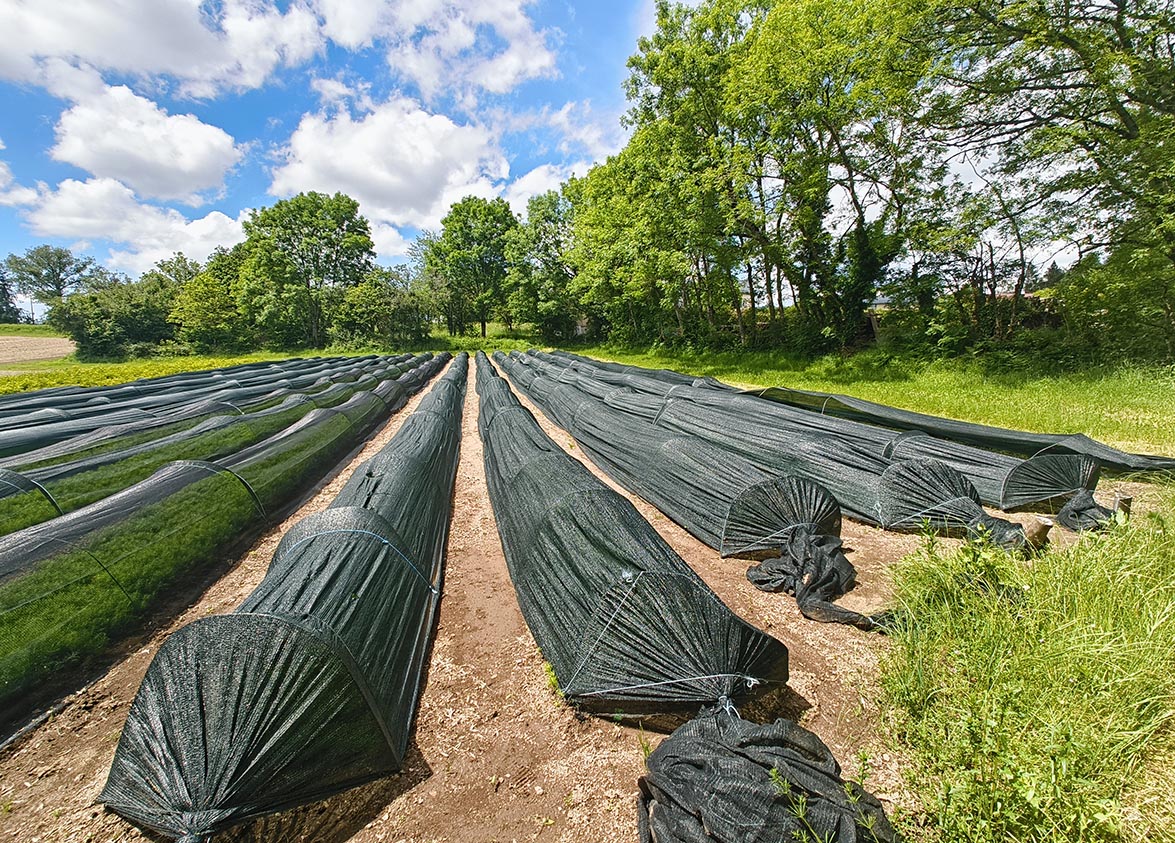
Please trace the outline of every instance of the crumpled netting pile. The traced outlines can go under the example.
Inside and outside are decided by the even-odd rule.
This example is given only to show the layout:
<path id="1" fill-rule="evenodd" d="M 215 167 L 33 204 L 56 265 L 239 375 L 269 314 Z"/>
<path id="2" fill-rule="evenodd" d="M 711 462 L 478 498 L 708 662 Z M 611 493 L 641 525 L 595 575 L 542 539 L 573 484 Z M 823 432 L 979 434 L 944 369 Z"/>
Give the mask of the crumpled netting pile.
<path id="1" fill-rule="evenodd" d="M 0 538 L 0 717 L 18 717 L 39 702 L 46 679 L 60 684 L 73 681 L 85 658 L 100 653 L 138 624 L 160 597 L 164 597 L 188 577 L 196 576 L 261 530 L 280 519 L 303 492 L 357 445 L 392 411 L 374 392 L 359 392 L 335 408 L 313 410 L 277 434 L 216 461 L 182 460 L 167 464 L 141 482 L 85 507 Z M 443 354 L 401 376 L 400 383 L 416 393 L 449 359 Z"/>
<path id="2" fill-rule="evenodd" d="M 536 352 L 534 358 L 563 369 L 565 377 L 581 371 L 609 383 L 665 397 L 683 397 L 713 406 L 727 406 L 745 415 L 761 414 L 770 425 L 803 436 L 818 435 L 875 453 L 891 463 L 912 460 L 935 460 L 957 470 L 973 484 L 983 504 L 1007 511 L 1026 509 L 1051 512 L 1060 510 L 1062 524 L 1106 521 L 1109 512 L 1095 504 L 1093 508 L 1085 505 L 1091 496 L 1082 493 L 1096 489 L 1100 468 L 1098 462 L 1089 456 L 1071 453 L 1042 453 L 1025 459 L 914 431 L 897 431 L 875 424 L 815 413 L 808 409 L 775 402 L 753 400 L 751 396 L 733 390 L 694 386 L 681 391 L 679 381 L 663 378 L 663 371 L 613 365 L 625 372 L 596 368 L 594 361 L 562 354 L 552 355 Z"/>
<path id="3" fill-rule="evenodd" d="M 749 722 L 725 710 L 715 710 L 684 724 L 647 757 L 647 774 L 640 780 L 639 827 L 640 843 L 767 843 L 773 841 L 820 841 L 824 843 L 895 843 L 899 839 L 878 800 L 855 783 L 842 780 L 840 768 L 827 746 L 815 735 L 791 721 L 781 719 L 765 725 Z"/>
<path id="4" fill-rule="evenodd" d="M 309 803 L 400 769 L 406 753 L 441 591 L 443 555 L 458 457 L 468 358 L 462 354 L 381 452 L 357 469 L 328 509 L 299 521 L 282 538 L 263 581 L 233 614 L 197 620 L 170 636 L 149 667 L 127 719 L 101 801 L 130 820 L 174 838 L 194 842 L 250 818 Z"/>
<path id="5" fill-rule="evenodd" d="M 483 354 L 478 355 L 477 387 L 482 409 L 479 418 L 489 491 L 509 569 L 522 612 L 565 697 L 577 705 L 595 710 L 640 713 L 686 710 L 745 693 L 763 683 L 786 680 L 787 648 L 735 616 L 647 523 L 627 500 L 612 491 L 547 437 Z"/>
<path id="6" fill-rule="evenodd" d="M 581 374 L 572 382 L 559 383 L 542 397 L 527 391 L 545 413 L 568 432 L 599 467 L 625 488 L 643 497 L 700 540 L 727 556 L 773 551 L 780 555 L 751 568 L 747 577 L 760 589 L 793 593 L 802 612 L 811 619 L 848 623 L 867 630 L 877 627 L 874 619 L 832 604 L 855 583 L 855 571 L 843 553 L 839 539 L 841 516 L 836 500 L 823 486 L 802 478 L 773 475 L 752 462 L 692 436 L 659 427 L 642 418 L 616 411 L 601 400 L 615 387 L 599 388 L 601 383 Z M 513 378 L 520 365 L 498 351 L 493 359 Z"/>
<path id="7" fill-rule="evenodd" d="M 917 532 L 927 528 L 949 535 L 982 533 L 1003 546 L 1021 546 L 1026 539 L 1020 526 L 987 514 L 973 485 L 958 471 L 936 460 L 917 459 L 894 462 L 865 444 L 782 427 L 771 414 L 758 411 L 756 400 L 747 397 L 737 404 L 722 398 L 730 392 L 711 388 L 674 386 L 662 395 L 619 386 L 602 400 L 609 406 L 667 430 L 695 436 L 747 460 L 770 474 L 802 477 L 822 485 L 832 493 L 844 513 L 857 520 L 895 531 Z M 510 354 L 518 363 L 519 383 L 541 404 L 559 385 L 581 379 L 575 370 L 558 368 L 531 355 Z M 630 383 L 640 379 L 634 375 L 621 375 Z"/>

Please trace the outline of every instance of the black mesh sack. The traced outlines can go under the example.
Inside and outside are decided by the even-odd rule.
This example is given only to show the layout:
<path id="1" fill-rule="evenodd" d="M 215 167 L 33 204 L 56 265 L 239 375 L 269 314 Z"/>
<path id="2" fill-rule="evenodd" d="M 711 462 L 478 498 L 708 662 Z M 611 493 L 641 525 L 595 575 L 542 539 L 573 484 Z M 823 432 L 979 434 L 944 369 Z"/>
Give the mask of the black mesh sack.
<path id="1" fill-rule="evenodd" d="M 822 485 L 831 492 L 845 513 L 856 520 L 894 530 L 919 531 L 926 525 L 947 534 L 973 533 L 979 526 L 1003 545 L 1018 546 L 1026 541 L 1021 527 L 986 514 L 971 483 L 953 468 L 931 460 L 908 460 L 896 464 L 871 442 L 857 443 L 779 425 L 772 414 L 750 411 L 717 398 L 719 390 L 674 386 L 662 395 L 625 388 L 616 389 L 603 400 L 608 406 L 673 432 L 694 436 L 752 463 L 769 474 L 802 477 Z M 527 389 L 540 405 L 551 398 L 560 383 L 542 373 L 543 363 L 536 361 L 529 364 L 541 368 Z"/>
<path id="2" fill-rule="evenodd" d="M 973 484 L 983 504 L 1007 511 L 1022 509 L 1054 511 L 1079 493 L 1097 487 L 1099 463 L 1084 455 L 1056 453 L 1035 455 L 1025 459 L 932 436 L 900 432 L 881 426 L 820 414 L 778 403 L 756 401 L 730 389 L 698 388 L 696 384 L 682 388 L 682 384 L 664 379 L 659 371 L 621 366 L 629 371 L 622 376 L 571 358 L 539 354 L 537 359 L 567 366 L 553 374 L 548 366 L 544 373 L 569 383 L 584 375 L 653 395 L 684 399 L 734 411 L 744 418 L 756 417 L 758 422 L 801 437 L 821 436 L 874 452 L 891 461 L 932 459 L 958 471 Z"/>
<path id="3" fill-rule="evenodd" d="M 1047 452 L 1084 455 L 1097 461 L 1102 467 L 1117 471 L 1169 471 L 1175 469 L 1175 458 L 1123 452 L 1082 434 L 1052 433 L 1036 433 L 967 422 L 915 412 L 845 395 L 778 387 L 743 390 L 745 394 L 810 410 L 824 415 L 862 421 L 898 430 L 918 431 L 944 439 L 1029 458 Z M 595 365 L 600 362 L 577 356 L 558 354 Z M 654 378 L 660 377 L 660 370 L 641 370 Z"/>
<path id="4" fill-rule="evenodd" d="M 894 843 L 899 839 L 878 800 L 858 785 L 841 779 L 839 765 L 821 739 L 793 722 L 781 719 L 765 726 L 747 721 L 730 712 L 717 709 L 688 722 L 665 740 L 647 757 L 647 774 L 639 780 L 638 826 L 641 843 L 775 843 L 779 841 L 820 841 L 824 843 Z"/>

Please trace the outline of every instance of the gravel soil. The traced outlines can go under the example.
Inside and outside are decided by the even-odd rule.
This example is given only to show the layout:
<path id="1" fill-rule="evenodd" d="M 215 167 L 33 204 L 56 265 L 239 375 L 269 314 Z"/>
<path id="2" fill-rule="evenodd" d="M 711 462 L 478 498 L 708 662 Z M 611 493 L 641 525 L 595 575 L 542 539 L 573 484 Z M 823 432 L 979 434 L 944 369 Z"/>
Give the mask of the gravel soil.
<path id="1" fill-rule="evenodd" d="M 74 352 L 75 346 L 74 341 L 64 338 L 21 336 L 0 336 L 0 366 L 5 364 L 58 359 Z M 14 372 L 0 372 L 0 374 L 11 374 Z"/>
<path id="2" fill-rule="evenodd" d="M 561 702 L 549 688 L 541 656 L 523 620 L 510 582 L 486 488 L 482 446 L 477 430 L 476 368 L 471 362 L 441 612 L 409 761 L 403 773 L 314 805 L 236 829 L 220 839 L 239 841 L 401 841 L 549 841 L 593 843 L 636 839 L 636 780 L 643 770 L 644 747 L 663 740 L 663 734 L 580 714 Z M 102 787 L 129 704 L 153 655 L 170 632 L 197 617 L 231 611 L 259 583 L 280 537 L 297 520 L 328 505 L 355 467 L 389 441 L 421 397 L 417 396 L 287 520 L 263 536 L 177 618 L 141 641 L 103 676 L 67 700 L 60 712 L 0 754 L 0 841 L 127 841 L 152 839 L 94 802 Z M 790 686 L 742 713 L 760 719 L 787 716 L 798 720 L 829 744 L 848 777 L 858 777 L 863 759 L 869 766 L 867 785 L 889 809 L 915 805 L 902 779 L 903 760 L 888 750 L 876 676 L 888 644 L 883 636 L 803 619 L 791 597 L 757 591 L 745 578 L 746 562 L 722 559 L 650 505 L 620 490 L 588 462 L 589 468 L 625 496 L 736 613 L 781 639 L 790 649 Z M 919 540 L 845 522 L 845 542 L 858 572 L 858 587 L 841 601 L 846 607 L 872 613 L 890 601 L 888 566 L 917 547 Z M 569 436 L 536 410 L 542 428 L 574 456 L 583 458 Z"/>

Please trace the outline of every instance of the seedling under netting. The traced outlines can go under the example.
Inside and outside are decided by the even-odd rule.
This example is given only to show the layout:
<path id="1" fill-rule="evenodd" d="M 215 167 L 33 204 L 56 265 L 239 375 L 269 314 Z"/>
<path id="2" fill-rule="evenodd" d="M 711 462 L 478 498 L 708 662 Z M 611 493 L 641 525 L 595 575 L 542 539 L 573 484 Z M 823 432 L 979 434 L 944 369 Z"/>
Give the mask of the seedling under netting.
<path id="1" fill-rule="evenodd" d="M 80 662 L 99 653 L 133 627 L 188 576 L 203 576 L 203 571 L 283 514 L 302 492 L 333 467 L 391 412 L 390 406 L 373 392 L 360 392 L 336 408 L 314 410 L 279 433 L 216 462 L 187 460 L 171 463 L 130 488 L 68 514 L 0 538 L 0 719 L 11 719 L 28 711 L 50 684 L 71 681 Z M 448 360 L 442 355 L 400 377 L 414 393 Z"/>
<path id="2" fill-rule="evenodd" d="M 248 819 L 309 803 L 401 769 L 406 754 L 441 590 L 443 555 L 458 457 L 468 357 L 461 355 L 381 452 L 357 469 L 328 509 L 301 520 L 282 538 L 263 582 L 233 614 L 196 620 L 170 636 L 151 663 L 128 716 L 101 801 L 126 818 L 174 838 L 196 842 Z"/>
<path id="3" fill-rule="evenodd" d="M 182 459 L 214 460 L 230 455 L 287 427 L 318 406 L 334 406 L 363 391 L 375 391 L 384 380 L 392 381 L 422 359 L 395 366 L 384 366 L 372 375 L 342 385 L 344 392 L 335 392 L 327 403 L 319 397 L 300 394 L 287 396 L 279 405 L 255 412 L 214 415 L 190 427 L 118 450 L 108 450 L 43 466 L 17 470 L 0 467 L 0 536 L 35 524 L 101 499 L 139 482 L 166 463 Z"/>
<path id="4" fill-rule="evenodd" d="M 40 410 L 53 411 L 103 406 L 159 393 L 168 393 L 196 388 L 211 382 L 248 384 L 282 378 L 298 381 L 308 377 L 306 384 L 321 376 L 380 359 L 392 360 L 407 359 L 407 355 L 388 358 L 377 355 L 367 355 L 362 357 L 306 358 L 292 358 L 280 361 L 250 363 L 212 369 L 197 370 L 107 386 L 81 387 L 56 387 L 0 396 L 0 419 Z"/>
<path id="5" fill-rule="evenodd" d="M 233 405 L 266 397 L 277 398 L 274 390 L 289 390 L 290 384 L 279 372 L 264 380 L 245 386 L 237 382 L 212 379 L 202 388 L 176 387 L 165 392 L 86 408 L 42 410 L 5 419 L 0 434 L 0 456 L 19 455 L 109 426 L 126 424 L 181 420 L 190 416 L 192 402 L 213 401 Z M 354 363 L 333 373 L 332 380 L 340 387 L 344 381 L 352 381 L 377 368 L 376 363 L 369 361 L 364 363 Z"/>
<path id="6" fill-rule="evenodd" d="M 213 415 L 229 413 L 251 413 L 279 404 L 291 395 L 306 395 L 316 397 L 333 384 L 332 374 L 315 373 L 307 377 L 288 378 L 273 382 L 281 385 L 258 397 L 244 401 L 228 402 L 206 399 L 186 405 L 173 411 L 126 424 L 109 425 L 36 449 L 0 459 L 0 467 L 19 470 L 46 466 L 73 459 L 128 447 L 186 429 Z M 377 374 L 385 369 L 395 378 L 397 369 L 403 371 L 418 364 L 410 360 L 378 367 L 371 372 Z M 352 374 L 341 370 L 333 374 L 341 382 L 354 382 L 357 378 Z M 326 402 L 316 406 L 330 406 Z"/>
<path id="7" fill-rule="evenodd" d="M 855 584 L 855 570 L 844 554 L 839 537 L 841 522 L 840 506 L 822 485 L 802 478 L 773 475 L 749 461 L 689 435 L 664 430 L 640 418 L 616 411 L 576 386 L 565 382 L 552 390 L 538 405 L 557 423 L 568 430 L 592 460 L 621 485 L 657 506 L 661 511 L 725 557 L 774 552 L 772 556 L 748 570 L 748 577 L 758 588 L 793 593 L 804 615 L 814 620 L 845 623 L 869 630 L 876 628 L 877 620 L 832 603 Z M 494 358 L 512 378 L 518 364 L 499 352 Z"/>
<path id="8" fill-rule="evenodd" d="M 735 616 L 639 514 L 631 503 L 607 487 L 547 437 L 483 354 L 479 354 L 477 386 L 481 404 L 479 426 L 484 444 L 488 488 L 512 581 L 524 616 L 566 699 L 578 706 L 594 710 L 635 714 L 689 710 L 747 694 L 757 687 L 787 681 L 787 651 L 783 644 Z"/>
<path id="9" fill-rule="evenodd" d="M 770 416 L 694 399 L 694 393 L 716 394 L 716 390 L 676 387 L 663 396 L 622 387 L 605 394 L 605 404 L 670 431 L 696 436 L 732 454 L 737 454 L 769 474 L 803 477 L 829 489 L 849 517 L 894 531 L 918 532 L 927 528 L 949 535 L 982 533 L 1004 546 L 1020 546 L 1026 539 L 1020 526 L 987 514 L 973 485 L 955 469 L 933 460 L 907 460 L 894 463 L 867 447 L 824 436 L 781 429 Z M 560 383 L 542 373 L 548 366 L 535 358 L 516 357 L 541 372 L 531 379 L 528 389 L 541 403 Z M 555 370 L 556 376 L 573 382 L 581 377 L 578 373 Z"/>
<path id="10" fill-rule="evenodd" d="M 931 459 L 960 471 L 974 486 L 984 504 L 1007 511 L 1023 509 L 1058 511 L 1058 521 L 1072 529 L 1092 528 L 1105 522 L 1111 513 L 1094 502 L 1092 491 L 1098 482 L 1099 462 L 1087 456 L 1069 453 L 1047 453 L 1025 459 L 915 432 L 899 432 L 881 426 L 829 416 L 773 402 L 763 402 L 730 389 L 682 388 L 659 378 L 660 371 L 628 367 L 631 371 L 621 375 L 569 357 L 538 354 L 538 358 L 564 368 L 558 370 L 568 377 L 578 373 L 606 382 L 669 398 L 680 398 L 728 408 L 745 416 L 760 415 L 765 422 L 801 436 L 814 434 L 840 439 L 856 447 L 865 447 L 893 463 L 909 460 Z"/>

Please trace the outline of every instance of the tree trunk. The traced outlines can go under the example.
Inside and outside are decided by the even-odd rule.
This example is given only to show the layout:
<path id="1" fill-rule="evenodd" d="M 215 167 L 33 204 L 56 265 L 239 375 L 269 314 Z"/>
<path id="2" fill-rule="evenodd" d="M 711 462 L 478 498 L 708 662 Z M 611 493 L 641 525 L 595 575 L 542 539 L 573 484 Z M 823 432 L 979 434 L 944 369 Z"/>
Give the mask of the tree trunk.
<path id="1" fill-rule="evenodd" d="M 487 335 L 487 322 L 484 318 L 480 320 L 481 337 L 486 339 Z"/>
<path id="2" fill-rule="evenodd" d="M 776 310 L 772 293 L 772 288 L 771 265 L 765 253 L 764 252 L 763 261 L 765 280 L 765 291 L 767 302 L 769 317 L 769 323 L 774 323 L 776 320 Z"/>
<path id="3" fill-rule="evenodd" d="M 751 334 L 753 338 L 757 333 L 757 296 L 753 276 L 752 266 L 750 262 L 746 263 L 749 298 L 749 304 L 751 328 Z"/>

